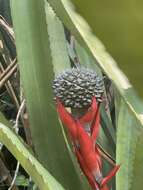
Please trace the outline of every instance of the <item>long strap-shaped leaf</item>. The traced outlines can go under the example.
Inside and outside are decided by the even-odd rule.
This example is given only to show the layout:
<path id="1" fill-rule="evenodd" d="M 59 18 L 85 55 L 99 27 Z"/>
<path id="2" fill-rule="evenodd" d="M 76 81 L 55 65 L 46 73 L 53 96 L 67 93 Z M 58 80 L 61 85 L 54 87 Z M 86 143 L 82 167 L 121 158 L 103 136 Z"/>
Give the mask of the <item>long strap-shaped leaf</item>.
<path id="1" fill-rule="evenodd" d="M 116 185 L 117 189 L 128 190 L 132 190 L 139 189 L 142 187 L 143 183 L 142 178 L 143 180 L 143 128 L 140 123 L 136 120 L 132 114 L 131 110 L 129 109 L 128 108 L 123 100 L 121 100 L 120 107 L 118 115 L 117 124 L 118 124 L 117 143 L 117 157 L 116 155 L 117 162 L 120 162 L 121 164 L 120 172 L 117 175 L 116 181 Z"/>
<path id="2" fill-rule="evenodd" d="M 52 61 L 54 73 L 56 75 L 60 74 L 64 69 L 69 69 L 70 67 L 70 62 L 67 50 L 67 46 L 65 36 L 64 29 L 63 25 L 50 6 L 46 0 L 45 1 L 45 7 L 46 17 L 47 29 L 50 45 L 51 55 L 52 57 Z"/>
<path id="3" fill-rule="evenodd" d="M 52 62 L 55 75 L 57 75 L 63 71 L 65 69 L 69 69 L 70 67 L 70 62 L 67 49 L 67 42 L 65 38 L 64 28 L 63 25 L 52 9 L 47 1 L 45 0 L 46 19 L 47 23 L 47 29 L 50 43 L 50 47 L 52 56 Z M 60 124 L 61 128 L 63 133 L 66 145 L 69 152 L 70 156 L 75 168 L 75 171 L 74 171 L 76 179 L 79 180 L 80 187 L 76 187 L 77 188 L 86 189 L 86 190 L 90 188 L 88 183 L 87 182 L 87 181 L 83 175 L 81 175 L 81 172 L 79 168 L 79 164 L 78 164 L 68 143 L 68 141 L 65 134 L 64 129 L 61 123 Z M 74 187 L 69 187 L 72 188 Z M 74 186 L 75 187 L 75 183 Z"/>
<path id="4" fill-rule="evenodd" d="M 12 130 L 10 130 L 10 128 L 5 125 L 1 123 L 0 124 L 0 140 L 8 149 L 21 164 L 29 174 L 35 182 L 40 188 L 42 190 L 64 190 L 64 189 L 54 178 L 37 160 L 30 152 L 25 146 L 22 142 Z"/>
<path id="5" fill-rule="evenodd" d="M 62 71 L 64 69 L 69 68 L 69 62 L 66 50 L 66 45 L 63 27 L 59 20 L 45 4 L 45 0 L 25 0 L 23 1 L 11 0 L 11 5 L 12 15 L 16 39 L 16 43 L 21 77 L 25 95 L 26 97 L 32 135 L 36 152 L 40 161 L 44 166 L 64 187 L 64 188 L 72 190 L 74 184 L 74 189 L 87 189 L 87 186 L 82 186 L 82 183 L 68 151 L 66 145 L 56 112 L 53 97 L 52 83 L 55 75 Z"/>

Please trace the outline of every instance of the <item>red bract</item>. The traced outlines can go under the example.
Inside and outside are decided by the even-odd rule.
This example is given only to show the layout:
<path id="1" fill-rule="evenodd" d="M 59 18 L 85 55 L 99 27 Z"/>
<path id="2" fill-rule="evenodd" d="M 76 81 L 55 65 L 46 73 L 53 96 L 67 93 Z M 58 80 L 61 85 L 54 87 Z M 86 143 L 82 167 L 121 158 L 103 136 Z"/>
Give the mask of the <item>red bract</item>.
<path id="1" fill-rule="evenodd" d="M 96 99 L 97 98 L 93 97 L 91 106 L 85 115 L 80 118 L 79 120 L 81 124 L 89 123 L 92 122 L 95 116 L 96 112 L 98 108 L 97 104 Z"/>
<path id="2" fill-rule="evenodd" d="M 76 123 L 74 119 L 67 111 L 58 98 L 56 99 L 57 103 L 57 110 L 59 114 L 61 120 L 63 124 L 67 127 L 71 137 L 74 142 L 77 138 L 77 128 Z"/>
<path id="3" fill-rule="evenodd" d="M 84 162 L 88 169 L 95 179 L 97 178 L 101 178 L 99 177 L 102 176 L 100 170 L 101 172 L 101 162 L 99 154 L 97 151 L 95 151 L 94 145 L 91 138 L 90 137 L 85 131 L 81 125 L 79 121 L 77 121 L 78 135 L 78 140 L 80 147 L 79 146 L 79 151 L 84 161 Z"/>
<path id="4" fill-rule="evenodd" d="M 95 182 L 94 178 L 90 172 L 85 164 L 83 159 L 78 149 L 75 149 L 75 153 L 81 168 L 83 172 L 87 178 L 89 182 L 89 183 L 93 189 L 99 189 L 99 187 L 97 183 Z"/>
<path id="5" fill-rule="evenodd" d="M 72 140 L 74 147 L 75 154 L 82 170 L 85 175 L 87 178 L 91 186 L 94 190 L 109 190 L 107 184 L 111 178 L 115 175 L 118 170 L 120 166 L 115 166 L 109 173 L 106 177 L 103 177 L 102 172 L 102 165 L 101 156 L 98 150 L 98 148 L 96 144 L 96 140 L 99 133 L 100 125 L 100 119 L 99 106 L 96 101 L 96 97 L 93 97 L 91 106 L 87 112 L 84 116 L 78 119 L 73 118 L 73 116 L 67 111 L 58 98 L 56 99 L 57 103 L 57 110 L 59 114 L 60 118 L 62 122 L 65 126 L 67 128 Z M 90 130 L 90 134 L 85 131 L 85 125 L 89 124 L 91 125 Z"/>

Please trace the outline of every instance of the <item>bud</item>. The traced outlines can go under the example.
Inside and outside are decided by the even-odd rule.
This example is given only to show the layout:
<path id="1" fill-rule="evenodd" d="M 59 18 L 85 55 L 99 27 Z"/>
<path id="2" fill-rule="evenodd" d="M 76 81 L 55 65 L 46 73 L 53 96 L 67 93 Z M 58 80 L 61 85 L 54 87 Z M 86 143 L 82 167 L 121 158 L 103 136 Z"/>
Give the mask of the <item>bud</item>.
<path id="1" fill-rule="evenodd" d="M 74 68 L 66 70 L 56 77 L 53 82 L 53 88 L 55 96 L 59 98 L 64 105 L 64 106 L 74 108 L 86 108 L 90 106 L 92 101 L 92 97 L 95 96 L 98 102 L 102 101 L 101 98 L 101 97 L 103 93 L 103 79 L 97 75 L 97 74 L 95 71 L 81 67 L 77 67 L 79 68 Z"/>

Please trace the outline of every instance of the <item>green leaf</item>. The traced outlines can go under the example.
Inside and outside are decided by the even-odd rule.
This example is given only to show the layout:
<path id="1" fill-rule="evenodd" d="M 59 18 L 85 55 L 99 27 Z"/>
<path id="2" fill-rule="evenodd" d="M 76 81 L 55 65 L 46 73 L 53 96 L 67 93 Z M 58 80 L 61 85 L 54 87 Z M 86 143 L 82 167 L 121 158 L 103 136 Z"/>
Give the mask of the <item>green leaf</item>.
<path id="1" fill-rule="evenodd" d="M 23 175 L 18 175 L 16 178 L 15 183 L 17 186 L 21 186 L 26 187 L 29 185 L 29 179 L 27 178 Z"/>
<path id="2" fill-rule="evenodd" d="M 59 123 L 53 99 L 52 83 L 55 75 L 65 69 L 70 67 L 68 58 L 63 26 L 59 20 L 49 8 L 44 0 L 25 0 L 23 1 L 11 0 L 11 5 L 12 15 L 16 39 L 16 43 L 21 77 L 27 104 L 31 130 L 35 148 L 38 158 L 45 168 L 67 189 L 77 189 L 88 189 L 88 186 L 81 182 L 81 175 L 74 164 L 64 139 L 62 129 Z"/>
<path id="3" fill-rule="evenodd" d="M 71 68 L 70 67 L 70 61 L 68 55 L 67 49 L 67 45 L 65 37 L 64 28 L 61 22 L 57 16 L 55 14 L 52 9 L 47 2 L 46 0 L 45 2 L 45 6 L 46 18 L 47 28 L 49 39 L 50 51 L 51 49 L 52 62 L 54 69 L 54 74 L 56 75 L 60 74 L 63 70 Z"/>
<path id="4" fill-rule="evenodd" d="M 70 67 L 70 62 L 67 49 L 67 42 L 65 38 L 64 28 L 61 22 L 57 16 L 55 14 L 52 9 L 47 2 L 48 1 L 44 1 L 46 2 L 45 10 L 46 9 L 47 28 L 50 44 L 50 46 L 52 57 L 52 62 L 54 69 L 55 76 L 61 73 L 64 69 L 69 69 Z M 65 134 L 64 129 L 60 121 L 60 124 L 63 134 L 67 148 L 67 151 L 68 149 L 72 161 L 75 168 L 76 176 L 77 174 L 77 179 L 79 179 L 80 183 L 80 188 L 84 189 L 88 189 L 90 188 L 88 183 L 87 182 L 86 178 L 82 175 L 78 164 L 77 161 L 74 156 Z"/>
<path id="5" fill-rule="evenodd" d="M 64 190 L 64 189 L 51 175 L 36 159 L 25 146 L 17 136 L 10 128 L 5 125 L 1 123 L 0 124 L 0 140 L 8 149 L 21 164 L 23 167 L 32 178 L 35 182 L 40 188 L 42 190 L 56 190 L 54 189 Z M 1 121 L 1 117 L 0 119 Z"/>
<path id="6" fill-rule="evenodd" d="M 122 100 L 120 100 L 120 107 L 118 115 L 117 126 L 118 127 L 117 131 L 117 143 L 116 158 L 118 163 L 121 163 L 121 167 L 117 175 L 116 180 L 116 186 L 118 190 L 122 189 L 123 190 L 131 190 L 138 189 L 142 186 L 143 172 L 142 168 L 143 158 L 143 153 L 142 149 L 143 141 L 142 135 L 143 137 L 143 128 L 142 126 L 134 116 L 133 112 L 127 107 L 126 103 Z"/>

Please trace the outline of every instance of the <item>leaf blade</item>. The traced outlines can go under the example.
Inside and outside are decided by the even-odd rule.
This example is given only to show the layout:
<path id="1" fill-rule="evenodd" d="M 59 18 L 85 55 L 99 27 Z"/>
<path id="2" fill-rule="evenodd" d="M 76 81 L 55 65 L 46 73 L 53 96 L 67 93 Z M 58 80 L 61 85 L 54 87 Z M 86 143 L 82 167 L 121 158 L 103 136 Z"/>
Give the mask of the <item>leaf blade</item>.
<path id="1" fill-rule="evenodd" d="M 42 190 L 53 190 L 56 188 L 61 189 L 59 190 L 64 190 L 64 189 L 51 175 L 35 158 L 30 152 L 16 135 L 14 132 L 12 132 L 10 128 L 1 123 L 0 124 L 0 140 L 8 149 L 21 164 L 29 174 L 35 182 L 40 188 Z"/>
<path id="2" fill-rule="evenodd" d="M 72 189 L 73 183 L 76 189 L 83 189 L 87 187 L 82 185 L 81 179 L 81 175 L 76 169 L 70 155 L 69 151 L 67 150 L 61 127 L 60 127 L 53 99 L 53 95 L 52 84 L 54 77 L 54 70 L 56 74 L 62 70 L 69 67 L 68 57 L 65 58 L 66 51 L 66 47 L 62 45 L 66 43 L 64 38 L 63 29 L 59 20 L 51 15 L 51 22 L 46 23 L 45 2 L 44 0 L 30 0 L 21 1 L 11 0 L 11 6 L 14 26 L 16 37 L 16 43 L 21 76 L 22 82 L 27 103 L 27 107 L 29 116 L 31 130 L 35 148 L 38 158 L 45 168 L 48 169 L 55 178 L 67 189 Z M 57 28 L 56 33 L 60 32 L 56 37 L 56 41 L 51 40 L 52 36 L 49 37 L 54 28 Z M 59 46 L 63 49 L 60 52 L 64 51 L 64 56 L 59 53 L 55 54 L 56 50 Z M 59 65 L 57 60 L 64 60 L 60 69 Z M 50 46 L 53 42 L 57 43 L 53 46 Z M 49 26 L 51 30 L 46 31 Z M 53 61 L 55 63 L 53 66 Z"/>

